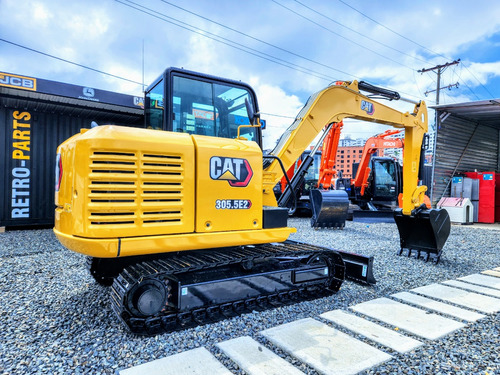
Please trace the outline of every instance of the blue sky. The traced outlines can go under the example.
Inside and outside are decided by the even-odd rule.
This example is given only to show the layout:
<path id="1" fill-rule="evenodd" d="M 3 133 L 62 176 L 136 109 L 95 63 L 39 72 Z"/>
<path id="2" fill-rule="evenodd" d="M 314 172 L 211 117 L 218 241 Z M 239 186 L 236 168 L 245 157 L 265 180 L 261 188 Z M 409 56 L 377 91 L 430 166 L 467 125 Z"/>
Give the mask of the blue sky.
<path id="1" fill-rule="evenodd" d="M 244 81 L 251 84 L 257 92 L 261 110 L 269 125 L 264 139 L 269 146 L 291 121 L 309 96 L 335 80 L 363 80 L 400 91 L 403 96 L 416 100 L 423 99 L 434 105 L 435 92 L 426 96 L 425 92 L 436 88 L 436 73 L 419 74 L 417 70 L 460 59 L 463 63 L 446 69 L 442 77 L 442 86 L 459 83 L 458 88 L 441 91 L 440 103 L 445 104 L 500 98 L 500 3 L 493 1 L 429 1 L 308 0 L 202 1 L 161 0 L 79 1 L 50 0 L 40 1 L 0 0 L 0 38 L 21 45 L 137 82 L 149 83 L 167 67 L 174 66 Z M 137 95 L 141 94 L 141 85 L 121 80 L 53 59 L 4 42 L 0 40 L 0 70 L 20 74 Z M 385 129 L 362 123 L 352 123 L 345 127 L 344 134 L 354 138 L 370 136 Z M 392 103 L 404 112 L 413 108 L 406 103 Z"/>

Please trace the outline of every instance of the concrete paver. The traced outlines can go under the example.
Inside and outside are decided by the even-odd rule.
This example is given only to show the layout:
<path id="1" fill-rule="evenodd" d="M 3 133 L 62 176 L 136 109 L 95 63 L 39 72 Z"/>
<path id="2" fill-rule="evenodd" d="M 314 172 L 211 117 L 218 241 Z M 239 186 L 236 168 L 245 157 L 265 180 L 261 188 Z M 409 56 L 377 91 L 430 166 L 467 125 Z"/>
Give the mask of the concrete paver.
<path id="1" fill-rule="evenodd" d="M 500 271 L 492 270 L 485 270 L 487 271 L 483 271 L 480 273 L 491 276 L 498 277 L 500 278 Z"/>
<path id="2" fill-rule="evenodd" d="M 341 310 L 335 310 L 319 315 L 323 318 L 329 320 L 350 330 L 401 353 L 406 353 L 422 345 L 422 342 L 400 334 L 399 333 L 357 316 Z"/>
<path id="3" fill-rule="evenodd" d="M 411 293 L 407 292 L 401 292 L 391 295 L 394 297 L 404 301 L 410 303 L 420 306 L 427 309 L 449 315 L 466 321 L 473 322 L 485 317 L 485 315 L 461 308 L 437 301 Z"/>
<path id="4" fill-rule="evenodd" d="M 244 336 L 219 343 L 217 346 L 242 369 L 249 375 L 280 375 L 284 374 L 291 375 L 304 375 L 301 371 L 276 354 L 248 336 Z"/>
<path id="5" fill-rule="evenodd" d="M 435 298 L 450 302 L 461 306 L 477 310 L 486 313 L 494 313 L 500 311 L 500 299 L 483 295 L 476 293 L 439 284 L 431 284 L 429 285 L 413 289 L 411 291 Z"/>
<path id="6" fill-rule="evenodd" d="M 389 360 L 392 356 L 375 348 L 325 324 L 310 318 L 307 318 L 262 331 L 262 335 L 286 352 L 324 374 L 354 374 Z"/>
<path id="7" fill-rule="evenodd" d="M 205 348 L 197 348 L 188 351 L 159 359 L 120 371 L 120 375 L 196 375 L 212 375 L 214 374 L 227 375 L 233 374 L 225 367 Z"/>
<path id="8" fill-rule="evenodd" d="M 479 274 L 473 274 L 464 277 L 458 278 L 458 280 L 489 287 L 493 288 L 500 289 L 500 279 L 491 276 Z"/>
<path id="9" fill-rule="evenodd" d="M 388 324 L 416 335 L 431 340 L 436 340 L 456 330 L 464 327 L 465 325 L 461 323 L 435 314 L 429 313 L 423 310 L 400 303 L 387 298 L 379 298 L 352 306 L 351 309 L 363 314 L 379 320 Z"/>
<path id="10" fill-rule="evenodd" d="M 441 283 L 451 286 L 456 287 L 457 287 L 476 292 L 489 295 L 495 297 L 500 298 L 500 290 L 481 286 L 464 282 L 456 280 L 448 280 Z"/>

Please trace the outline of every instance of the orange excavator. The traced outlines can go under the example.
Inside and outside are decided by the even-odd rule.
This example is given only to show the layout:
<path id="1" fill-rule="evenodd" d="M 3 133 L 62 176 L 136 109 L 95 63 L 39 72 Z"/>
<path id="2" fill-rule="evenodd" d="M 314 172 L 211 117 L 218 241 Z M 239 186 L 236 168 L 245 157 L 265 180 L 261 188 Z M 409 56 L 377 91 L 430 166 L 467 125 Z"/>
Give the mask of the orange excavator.
<path id="1" fill-rule="evenodd" d="M 278 194 L 278 205 L 282 207 L 289 207 L 291 214 L 295 213 L 312 212 L 311 226 L 317 228 L 343 228 L 348 215 L 349 199 L 346 191 L 333 189 L 332 181 L 337 174 L 334 168 L 343 121 L 331 123 L 324 127 L 322 137 L 311 150 L 306 150 L 288 171 L 281 181 L 281 190 Z M 320 145 L 322 150 L 318 152 Z M 288 185 L 287 179 L 291 180 Z"/>
<path id="2" fill-rule="evenodd" d="M 369 166 L 373 154 L 379 150 L 389 148 L 404 148 L 404 141 L 400 138 L 389 139 L 388 137 L 394 135 L 401 133 L 399 130 L 387 130 L 387 131 L 370 138 L 367 140 L 363 149 L 361 160 L 358 166 L 357 172 L 354 179 L 352 181 L 354 188 L 360 189 L 360 195 L 363 197 L 368 186 L 368 179 L 372 170 L 373 169 Z"/>
<path id="3" fill-rule="evenodd" d="M 370 138 L 366 141 L 359 164 L 354 164 L 355 176 L 351 181 L 351 188 L 349 197 L 352 203 L 359 205 L 362 210 L 369 211 L 363 216 L 361 212 L 357 212 L 357 217 L 374 215 L 374 212 L 379 212 L 379 215 L 382 219 L 385 215 L 393 221 L 392 210 L 397 207 L 401 207 L 402 179 L 402 167 L 397 159 L 391 157 L 373 156 L 378 150 L 399 148 L 404 150 L 404 140 L 401 138 L 389 138 L 392 136 L 403 132 L 396 130 L 387 130 L 387 131 Z M 429 198 L 425 195 L 424 202 L 428 209 L 431 207 Z M 424 137 L 422 156 L 427 143 Z"/>
<path id="4" fill-rule="evenodd" d="M 332 179 L 337 176 L 337 171 L 335 170 L 336 156 L 340 139 L 341 131 L 343 127 L 343 123 L 342 121 L 338 123 L 334 123 L 330 131 L 326 137 L 323 143 L 320 166 L 319 179 L 318 177 L 317 187 L 321 189 L 330 189 L 332 186 Z"/>

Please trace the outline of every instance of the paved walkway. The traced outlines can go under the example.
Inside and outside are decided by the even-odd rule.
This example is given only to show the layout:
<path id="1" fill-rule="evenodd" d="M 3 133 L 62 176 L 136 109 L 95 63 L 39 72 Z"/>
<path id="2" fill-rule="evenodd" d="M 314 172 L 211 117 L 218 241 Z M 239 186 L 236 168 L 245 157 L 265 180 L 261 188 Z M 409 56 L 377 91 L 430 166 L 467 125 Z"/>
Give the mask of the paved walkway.
<path id="1" fill-rule="evenodd" d="M 352 306 L 349 311 L 337 310 L 326 312 L 315 319 L 306 318 L 265 330 L 259 333 L 270 342 L 291 356 L 324 374 L 356 374 L 389 360 L 393 357 L 384 351 L 359 340 L 325 323 L 329 321 L 352 332 L 363 336 L 371 341 L 400 353 L 404 353 L 425 344 L 425 340 L 436 340 L 466 326 L 468 322 L 473 322 L 500 311 L 500 267 L 481 273 L 433 284 L 394 294 L 387 298 L 379 298 Z M 217 344 L 218 348 L 248 374 L 280 375 L 285 373 L 293 375 L 302 374 L 300 370 L 252 338 L 244 336 Z M 120 371 L 120 375 L 158 374 L 193 375 L 232 374 L 205 348 L 197 348 Z M 384 323 L 394 329 L 373 322 L 373 320 Z"/>

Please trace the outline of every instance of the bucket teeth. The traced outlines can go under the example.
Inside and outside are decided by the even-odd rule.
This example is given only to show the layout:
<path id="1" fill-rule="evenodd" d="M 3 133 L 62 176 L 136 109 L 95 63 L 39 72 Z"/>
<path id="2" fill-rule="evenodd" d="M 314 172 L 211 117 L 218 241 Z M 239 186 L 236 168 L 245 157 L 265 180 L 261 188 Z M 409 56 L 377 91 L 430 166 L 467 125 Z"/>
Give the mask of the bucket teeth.
<path id="1" fill-rule="evenodd" d="M 408 257 L 412 256 L 412 251 L 416 251 L 416 258 L 419 259 L 422 254 L 426 262 L 432 259 L 435 264 L 439 262 L 442 252 L 443 247 L 450 233 L 451 228 L 451 224 L 449 216 L 446 210 L 440 209 L 421 209 L 417 212 L 411 215 L 403 215 L 402 210 L 397 208 L 394 213 L 394 218 L 397 225 L 400 236 L 401 250 L 398 251 L 398 255 L 402 255 L 404 250 L 408 249 Z"/>
<path id="2" fill-rule="evenodd" d="M 441 257 L 442 251 L 437 251 L 439 252 L 435 253 L 428 251 L 406 249 L 408 252 L 407 251 L 407 255 L 408 259 L 410 257 L 416 252 L 415 257 L 417 259 L 421 259 L 421 258 L 427 263 L 430 259 L 435 264 L 439 263 Z M 397 251 L 397 255 L 400 256 L 404 254 L 405 249 L 401 247 L 401 249 Z"/>

